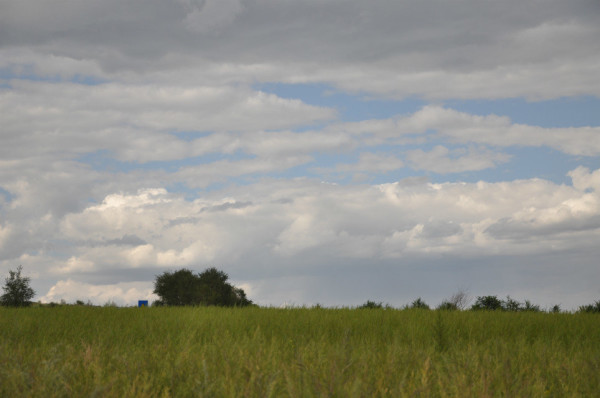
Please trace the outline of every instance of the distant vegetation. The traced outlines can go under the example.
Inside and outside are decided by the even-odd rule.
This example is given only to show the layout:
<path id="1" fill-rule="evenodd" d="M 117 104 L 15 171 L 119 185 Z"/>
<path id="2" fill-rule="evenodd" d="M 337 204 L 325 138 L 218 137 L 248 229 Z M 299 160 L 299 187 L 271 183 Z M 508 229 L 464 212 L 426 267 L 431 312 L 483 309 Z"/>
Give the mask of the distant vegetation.
<path id="1" fill-rule="evenodd" d="M 473 311 L 488 311 L 511 312 L 539 312 L 558 313 L 563 312 L 559 305 L 555 305 L 545 311 L 538 305 L 532 303 L 528 300 L 520 302 L 508 296 L 505 300 L 500 299 L 496 296 L 478 296 L 472 306 L 468 308 L 469 299 L 467 293 L 463 291 L 459 291 L 448 299 L 442 301 L 435 309 L 445 311 L 457 311 L 469 309 Z M 385 308 L 389 309 L 394 308 L 388 304 L 369 300 L 356 308 L 359 309 L 378 309 Z M 430 306 L 420 297 L 400 309 L 416 309 L 431 310 Z M 591 304 L 580 306 L 576 312 L 583 313 L 600 313 L 600 300 Z"/>
<path id="2" fill-rule="evenodd" d="M 585 305 L 579 307 L 579 312 L 590 313 L 600 313 L 600 300 L 596 301 L 592 304 Z"/>
<path id="3" fill-rule="evenodd" d="M 526 300 L 522 303 L 515 300 L 508 296 L 506 300 L 501 300 L 494 296 L 482 296 L 477 298 L 476 302 L 472 307 L 473 310 L 489 310 L 494 311 L 498 310 L 503 311 L 519 312 L 524 311 L 537 312 L 541 312 L 540 306 L 532 304 L 529 300 Z M 555 310 L 556 306 L 552 308 Z"/>
<path id="4" fill-rule="evenodd" d="M 424 309 L 429 310 L 430 308 L 428 304 L 427 304 L 419 297 L 418 299 L 414 300 L 408 308 L 415 309 Z"/>
<path id="5" fill-rule="evenodd" d="M 208 306 L 241 307 L 254 305 L 243 290 L 228 283 L 228 275 L 224 272 L 212 267 L 197 274 L 186 268 L 171 272 L 164 272 L 156 277 L 154 285 L 154 292 L 160 298 L 154 302 L 152 306 Z M 19 307 L 30 306 L 35 293 L 30 286 L 30 278 L 21 275 L 22 266 L 18 266 L 16 271 L 10 270 L 3 287 L 4 294 L 0 298 L 0 305 L 5 306 Z M 520 302 L 508 296 L 504 301 L 496 296 L 489 295 L 477 297 L 470 310 L 477 311 L 526 312 L 543 312 L 558 313 L 562 312 L 559 304 L 545 310 L 527 300 Z M 435 308 L 436 310 L 453 311 L 467 310 L 470 299 L 466 291 L 460 290 L 448 299 L 444 300 Z M 389 304 L 370 300 L 354 308 L 361 309 L 395 309 Z M 579 306 L 575 312 L 584 313 L 600 313 L 600 299 L 591 304 Z M 400 309 L 420 309 L 429 310 L 432 308 L 420 297 Z M 68 304 L 63 300 L 59 303 L 52 302 L 48 304 L 36 303 L 36 306 L 47 306 L 52 307 Z M 84 306 L 94 306 L 90 301 L 76 300 L 75 305 Z M 116 303 L 109 301 L 104 304 L 105 307 L 117 307 Z M 318 303 L 316 308 L 323 308 Z"/>

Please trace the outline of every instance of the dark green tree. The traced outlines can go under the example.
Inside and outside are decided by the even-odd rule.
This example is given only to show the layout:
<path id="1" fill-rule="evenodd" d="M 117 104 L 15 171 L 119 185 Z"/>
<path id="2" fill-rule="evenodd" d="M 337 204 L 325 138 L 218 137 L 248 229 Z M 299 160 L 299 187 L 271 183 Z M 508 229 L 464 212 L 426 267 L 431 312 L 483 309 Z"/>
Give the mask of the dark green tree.
<path id="1" fill-rule="evenodd" d="M 475 303 L 472 307 L 473 310 L 503 310 L 503 305 L 502 301 L 495 296 L 478 296 Z"/>
<path id="2" fill-rule="evenodd" d="M 233 286 L 227 283 L 228 275 L 222 271 L 220 271 L 213 267 L 206 270 L 198 275 L 198 279 L 200 290 L 200 304 L 207 305 L 233 306 L 235 305 L 236 297 Z"/>
<path id="3" fill-rule="evenodd" d="M 383 308 L 383 303 L 381 302 L 377 302 L 369 300 L 367 302 L 357 307 L 359 309 L 379 309 Z"/>
<path id="4" fill-rule="evenodd" d="M 237 305 L 244 306 L 252 304 L 252 301 L 248 299 L 244 290 L 240 288 L 234 287 L 233 291 L 234 293 L 235 298 L 235 302 L 240 304 L 235 304 Z"/>
<path id="5" fill-rule="evenodd" d="M 0 304 L 5 306 L 20 307 L 28 306 L 31 304 L 31 300 L 35 295 L 34 290 L 29 286 L 30 278 L 21 275 L 22 267 L 20 264 L 16 271 L 9 270 L 9 277 L 5 279 L 5 284 L 3 288 L 4 293 L 0 298 Z"/>
<path id="6" fill-rule="evenodd" d="M 523 311 L 524 309 L 520 302 L 517 301 L 513 299 L 509 296 L 507 296 L 507 299 L 503 301 L 502 305 L 502 309 L 506 311 L 515 312 Z"/>
<path id="7" fill-rule="evenodd" d="M 430 308 L 428 304 L 426 304 L 420 297 L 413 301 L 409 307 L 409 308 L 414 309 L 424 309 L 429 310 Z"/>
<path id="8" fill-rule="evenodd" d="M 165 272 L 156 278 L 155 283 L 154 293 L 158 295 L 162 304 L 166 305 L 175 306 L 190 305 L 197 304 L 198 288 L 197 276 L 187 269 L 183 269 L 173 272 Z"/>
<path id="9" fill-rule="evenodd" d="M 441 304 L 436 307 L 437 310 L 454 311 L 459 309 L 457 305 L 454 303 L 448 300 L 444 300 Z"/>
<path id="10" fill-rule="evenodd" d="M 173 272 L 166 272 L 156 277 L 154 293 L 158 295 L 161 299 L 156 304 L 161 305 L 174 306 L 197 305 L 232 306 L 246 306 L 253 303 L 246 296 L 245 292 L 240 288 L 236 288 L 227 282 L 228 278 L 227 274 L 214 268 L 210 268 L 199 274 L 195 274 L 191 271 L 187 269 L 183 269 Z"/>
<path id="11" fill-rule="evenodd" d="M 528 300 L 525 300 L 522 311 L 539 312 L 541 312 L 540 306 L 532 303 Z"/>
<path id="12" fill-rule="evenodd" d="M 600 313 L 600 300 L 596 301 L 592 304 L 588 304 L 586 305 L 580 306 L 577 312 L 580 313 Z"/>

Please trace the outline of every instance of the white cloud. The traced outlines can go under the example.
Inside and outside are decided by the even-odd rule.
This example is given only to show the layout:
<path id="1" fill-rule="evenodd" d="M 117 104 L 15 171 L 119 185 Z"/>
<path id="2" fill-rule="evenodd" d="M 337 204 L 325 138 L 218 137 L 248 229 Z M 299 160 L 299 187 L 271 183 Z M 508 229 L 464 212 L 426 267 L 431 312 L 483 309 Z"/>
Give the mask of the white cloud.
<path id="1" fill-rule="evenodd" d="M 600 233 L 598 218 L 600 203 L 597 193 L 534 179 L 514 182 L 465 184 L 461 183 L 405 185 L 401 183 L 366 186 L 346 187 L 328 184 L 316 184 L 310 181 L 278 182 L 265 192 L 256 191 L 261 184 L 248 186 L 242 197 L 225 202 L 204 200 L 188 202 L 160 190 L 139 192 L 136 196 L 110 195 L 101 205 L 92 206 L 80 213 L 68 215 L 61 224 L 62 235 L 70 239 L 113 240 L 126 235 L 139 237 L 139 244 L 132 247 L 114 246 L 109 257 L 112 264 L 124 263 L 131 267 L 181 265 L 242 258 L 249 252 L 271 250 L 273 255 L 289 256 L 324 249 L 332 256 L 382 257 L 399 255 L 405 252 L 424 253 L 443 251 L 458 255 L 472 253 L 483 254 L 489 250 L 512 250 L 537 252 L 550 249 L 560 242 L 560 247 L 578 247 L 579 243 L 571 240 L 583 229 L 594 236 Z M 98 265 L 105 263 L 106 247 L 83 248 L 83 265 L 92 260 Z M 530 246 L 525 245 L 521 236 L 526 225 Z M 581 179 L 596 175 L 578 169 Z M 289 198 L 290 202 L 281 202 L 276 198 Z M 217 211 L 205 211 L 209 208 L 222 209 Z"/>
<path id="2" fill-rule="evenodd" d="M 70 274 L 74 272 L 84 272 L 93 270 L 95 266 L 92 261 L 74 257 L 71 257 L 61 265 L 60 268 L 55 268 L 54 272 L 61 274 Z"/>
<path id="3" fill-rule="evenodd" d="M 153 292 L 153 287 L 151 283 L 147 282 L 137 282 L 121 283 L 105 285 L 94 285 L 69 279 L 65 280 L 61 280 L 49 289 L 49 291 L 39 300 L 44 303 L 66 301 L 64 302 L 73 303 L 77 300 L 88 302 L 98 305 L 102 305 L 108 303 L 114 303 L 120 305 L 137 305 L 137 300 L 148 300 L 153 301 L 159 298 Z"/>
<path id="4" fill-rule="evenodd" d="M 393 64 L 381 70 L 371 66 L 368 79 L 363 70 L 343 66 L 334 70 L 322 69 L 318 75 L 308 73 L 293 80 L 299 82 L 330 82 L 342 90 L 357 93 L 366 91 L 375 96 L 394 99 L 421 97 L 433 101 L 451 98 L 470 99 L 498 99 L 522 97 L 535 101 L 571 96 L 600 95 L 600 84 L 592 80 L 592 73 L 600 64 L 600 59 L 593 56 L 583 62 L 561 61 L 552 60 L 536 65 L 530 65 L 518 63 L 480 69 L 476 67 L 463 72 L 445 69 L 442 64 L 430 70 L 406 71 L 400 74 Z"/>
<path id="5" fill-rule="evenodd" d="M 283 99 L 276 96 L 239 87 L 168 87 L 152 85 L 136 86 L 113 84 L 90 86 L 67 83 L 56 84 L 15 82 L 11 90 L 0 90 L 0 106 L 5 110 L 0 117 L 3 126 L 2 139 L 7 143 L 1 151 L 5 158 L 47 155 L 53 156 L 76 155 L 103 149 L 113 151 L 119 160 L 139 162 L 158 160 L 172 160 L 201 155 L 216 150 L 227 151 L 227 139 L 216 137 L 200 138 L 190 144 L 166 133 L 182 131 L 202 132 L 227 131 L 255 131 L 293 127 L 302 124 L 330 119 L 336 115 L 332 109 L 311 106 L 296 100 Z"/>
<path id="6" fill-rule="evenodd" d="M 600 154 L 600 141 L 596 140 L 600 133 L 600 127 L 545 128 L 520 124 L 512 124 L 509 118 L 494 115 L 484 116 L 478 116 L 435 106 L 427 106 L 407 119 L 406 128 L 416 127 L 423 131 L 427 129 L 436 129 L 440 135 L 448 137 L 457 142 L 466 143 L 476 143 L 500 146 L 547 146 L 572 155 L 596 156 Z"/>
<path id="7" fill-rule="evenodd" d="M 392 155 L 366 152 L 360 154 L 358 162 L 354 164 L 340 164 L 336 165 L 335 170 L 337 172 L 382 172 L 386 172 L 396 170 L 405 166 L 402 160 Z"/>
<path id="8" fill-rule="evenodd" d="M 413 114 L 382 120 L 370 120 L 353 123 L 333 124 L 327 127 L 326 131 L 342 131 L 360 138 L 365 144 L 392 144 L 417 143 L 434 138 L 465 144 L 478 144 L 502 147 L 539 147 L 546 146 L 571 155 L 596 156 L 600 155 L 600 127 L 547 128 L 536 126 L 512 123 L 509 117 L 493 115 L 479 116 L 435 105 L 428 105 Z M 499 154 L 491 161 L 501 162 L 507 159 Z M 421 137 L 421 141 L 415 141 L 414 136 Z M 440 152 L 439 147 L 433 154 Z"/>
<path id="9" fill-rule="evenodd" d="M 263 157 L 289 157 L 305 153 L 309 154 L 317 152 L 333 152 L 351 149 L 357 146 L 357 142 L 347 135 L 341 132 L 331 133 L 324 131 L 310 131 L 301 133 L 285 132 L 262 132 L 246 134 L 240 138 L 240 146 L 245 152 Z"/>
<path id="10" fill-rule="evenodd" d="M 574 170 L 567 173 L 572 180 L 574 187 L 580 190 L 584 190 L 591 189 L 597 192 L 600 192 L 600 169 L 594 171 L 590 173 L 589 169 L 583 167 L 579 167 Z"/>
<path id="11" fill-rule="evenodd" d="M 10 237 L 11 230 L 10 225 L 6 224 L 7 225 L 1 225 L 0 223 L 0 249 L 4 249 L 4 245 L 5 247 L 8 240 L 9 235 Z"/>
<path id="12" fill-rule="evenodd" d="M 299 154 L 299 156 L 279 157 L 273 157 L 244 159 L 235 161 L 227 160 L 218 161 L 204 165 L 198 166 L 193 166 L 181 168 L 175 175 L 177 181 L 184 181 L 189 187 L 196 188 L 203 188 L 214 182 L 221 182 L 225 181 L 230 177 L 235 177 L 256 174 L 265 174 L 275 172 L 282 172 L 290 168 L 310 162 L 313 158 L 311 156 Z"/>

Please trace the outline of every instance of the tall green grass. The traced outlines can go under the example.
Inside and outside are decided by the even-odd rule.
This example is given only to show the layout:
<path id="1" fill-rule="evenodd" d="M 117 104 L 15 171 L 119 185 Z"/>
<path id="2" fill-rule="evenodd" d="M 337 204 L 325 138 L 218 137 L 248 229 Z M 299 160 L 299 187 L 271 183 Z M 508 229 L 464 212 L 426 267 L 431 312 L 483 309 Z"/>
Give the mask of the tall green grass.
<path id="1" fill-rule="evenodd" d="M 597 396 L 600 389 L 600 316 L 589 314 L 569 314 L 429 311 L 423 310 L 394 310 L 223 308 L 111 308 L 76 306 L 63 306 L 52 308 L 0 308 L 0 397 L 32 396 L 37 397 L 87 396 L 104 397 L 190 396 L 211 397 L 302 397 L 325 396 L 350 397 L 442 397 Z"/>

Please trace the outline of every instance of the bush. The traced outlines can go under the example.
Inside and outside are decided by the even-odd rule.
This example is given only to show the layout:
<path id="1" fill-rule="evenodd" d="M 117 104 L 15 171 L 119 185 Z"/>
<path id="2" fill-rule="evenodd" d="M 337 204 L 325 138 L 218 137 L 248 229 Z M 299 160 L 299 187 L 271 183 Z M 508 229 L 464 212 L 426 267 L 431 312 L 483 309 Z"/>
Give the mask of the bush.
<path id="1" fill-rule="evenodd" d="M 454 311 L 459 309 L 457 305 L 454 303 L 445 300 L 435 309 L 439 310 Z"/>
<path id="2" fill-rule="evenodd" d="M 356 308 L 361 309 L 379 309 L 383 308 L 383 306 L 382 302 L 377 303 L 377 302 L 372 301 L 368 300 L 367 302 Z"/>
<path id="3" fill-rule="evenodd" d="M 529 300 L 526 300 L 522 303 L 507 296 L 506 300 L 501 300 L 494 296 L 479 296 L 472 308 L 472 310 L 489 310 L 493 311 L 498 310 L 510 312 L 519 312 L 523 311 L 540 312 L 541 310 L 539 305 L 532 304 Z"/>
<path id="4" fill-rule="evenodd" d="M 509 296 L 508 295 L 506 300 L 502 302 L 502 309 L 506 311 L 510 311 L 515 312 L 520 311 L 523 309 L 520 303 Z"/>
<path id="5" fill-rule="evenodd" d="M 525 300 L 524 305 L 522 308 L 522 311 L 539 312 L 541 311 L 540 307 L 541 306 L 532 304 L 529 300 Z"/>
<path id="6" fill-rule="evenodd" d="M 428 304 L 426 304 L 420 297 L 413 301 L 409 307 L 409 308 L 414 309 L 424 309 L 429 310 L 430 308 Z"/>
<path id="7" fill-rule="evenodd" d="M 591 304 L 580 306 L 577 312 L 580 313 L 600 313 L 600 299 L 592 304 Z"/>
<path id="8" fill-rule="evenodd" d="M 467 291 L 464 289 L 460 289 L 459 291 L 452 295 L 450 299 L 446 301 L 452 304 L 456 307 L 456 309 L 462 310 L 466 309 L 471 299 L 470 298 Z"/>

